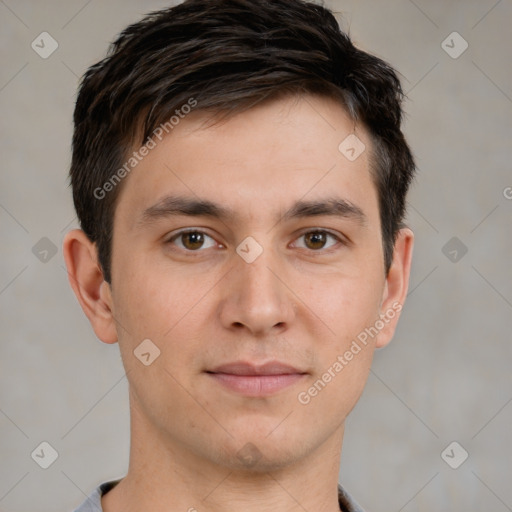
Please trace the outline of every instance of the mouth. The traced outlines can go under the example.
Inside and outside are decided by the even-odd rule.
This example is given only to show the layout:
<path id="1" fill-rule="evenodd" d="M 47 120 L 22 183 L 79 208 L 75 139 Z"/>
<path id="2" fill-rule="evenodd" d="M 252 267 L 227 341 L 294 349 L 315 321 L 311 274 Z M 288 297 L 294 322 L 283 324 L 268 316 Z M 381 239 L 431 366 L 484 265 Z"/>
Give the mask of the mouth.
<path id="1" fill-rule="evenodd" d="M 296 383 L 304 378 L 308 373 L 286 364 L 275 361 L 262 364 L 255 364 L 241 361 L 237 361 L 216 367 L 212 370 L 206 371 L 206 374 L 226 389 L 239 394 L 250 397 L 263 397 L 272 395 Z"/>

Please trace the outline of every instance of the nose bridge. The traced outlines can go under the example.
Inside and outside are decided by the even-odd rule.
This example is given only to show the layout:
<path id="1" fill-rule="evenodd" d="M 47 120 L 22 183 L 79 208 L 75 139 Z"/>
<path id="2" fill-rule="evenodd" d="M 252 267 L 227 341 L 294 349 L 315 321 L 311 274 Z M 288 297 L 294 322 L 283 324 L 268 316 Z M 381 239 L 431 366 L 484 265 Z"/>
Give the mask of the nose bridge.
<path id="1" fill-rule="evenodd" d="M 293 314 L 293 309 L 288 290 L 278 277 L 282 270 L 283 266 L 280 261 L 279 254 L 269 246 L 263 247 L 258 244 L 259 250 L 253 239 L 241 243 L 237 249 L 237 261 L 230 278 L 229 292 L 223 313 L 225 322 L 232 326 L 241 324 L 253 332 L 266 332 L 277 326 L 281 326 L 290 322 Z"/>
<path id="2" fill-rule="evenodd" d="M 239 266 L 239 271 L 243 273 L 242 290 L 247 298 L 262 296 L 267 299 L 277 299 L 280 292 L 279 288 L 281 284 L 275 275 L 276 271 L 276 259 L 271 250 L 267 248 L 256 260 L 250 263 L 245 262 L 241 262 Z"/>

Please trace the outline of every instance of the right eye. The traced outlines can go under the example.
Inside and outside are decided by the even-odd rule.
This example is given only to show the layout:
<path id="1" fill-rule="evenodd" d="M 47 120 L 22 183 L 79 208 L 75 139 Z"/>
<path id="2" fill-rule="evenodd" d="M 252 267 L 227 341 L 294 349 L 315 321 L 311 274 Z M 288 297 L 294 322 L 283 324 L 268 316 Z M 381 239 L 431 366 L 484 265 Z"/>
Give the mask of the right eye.
<path id="1" fill-rule="evenodd" d="M 183 230 L 173 235 L 166 243 L 175 245 L 181 249 L 190 252 L 197 252 L 201 250 L 210 248 L 216 245 L 217 243 L 213 238 L 204 232 L 196 229 L 186 229 L 188 230 Z M 204 246 L 206 242 L 208 245 Z M 209 238 L 210 242 L 207 242 Z"/>

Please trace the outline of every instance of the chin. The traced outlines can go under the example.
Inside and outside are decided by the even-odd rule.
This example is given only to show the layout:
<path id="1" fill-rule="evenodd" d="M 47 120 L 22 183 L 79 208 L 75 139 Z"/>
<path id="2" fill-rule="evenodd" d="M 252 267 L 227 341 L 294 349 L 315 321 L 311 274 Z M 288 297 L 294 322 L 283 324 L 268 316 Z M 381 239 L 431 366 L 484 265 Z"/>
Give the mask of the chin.
<path id="1" fill-rule="evenodd" d="M 307 444 L 304 439 L 298 440 L 293 440 L 288 436 L 277 440 L 268 436 L 268 432 L 263 436 L 244 436 L 245 442 L 240 442 L 241 436 L 236 437 L 237 441 L 225 449 L 228 451 L 224 455 L 224 464 L 233 470 L 254 474 L 257 473 L 266 473 L 286 468 L 293 464 L 307 455 Z"/>

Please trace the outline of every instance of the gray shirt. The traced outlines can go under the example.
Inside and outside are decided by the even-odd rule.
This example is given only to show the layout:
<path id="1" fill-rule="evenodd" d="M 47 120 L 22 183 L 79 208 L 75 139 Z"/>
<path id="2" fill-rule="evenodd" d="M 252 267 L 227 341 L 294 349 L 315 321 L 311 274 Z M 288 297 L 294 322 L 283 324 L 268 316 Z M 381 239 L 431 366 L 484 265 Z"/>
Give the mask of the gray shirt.
<path id="1" fill-rule="evenodd" d="M 101 504 L 101 497 L 114 487 L 120 480 L 116 480 L 114 481 L 106 482 L 97 487 L 89 496 L 83 504 L 77 508 L 74 512 L 103 512 Z M 340 508 L 341 512 L 364 512 L 342 487 L 338 485 L 338 492 Z"/>

